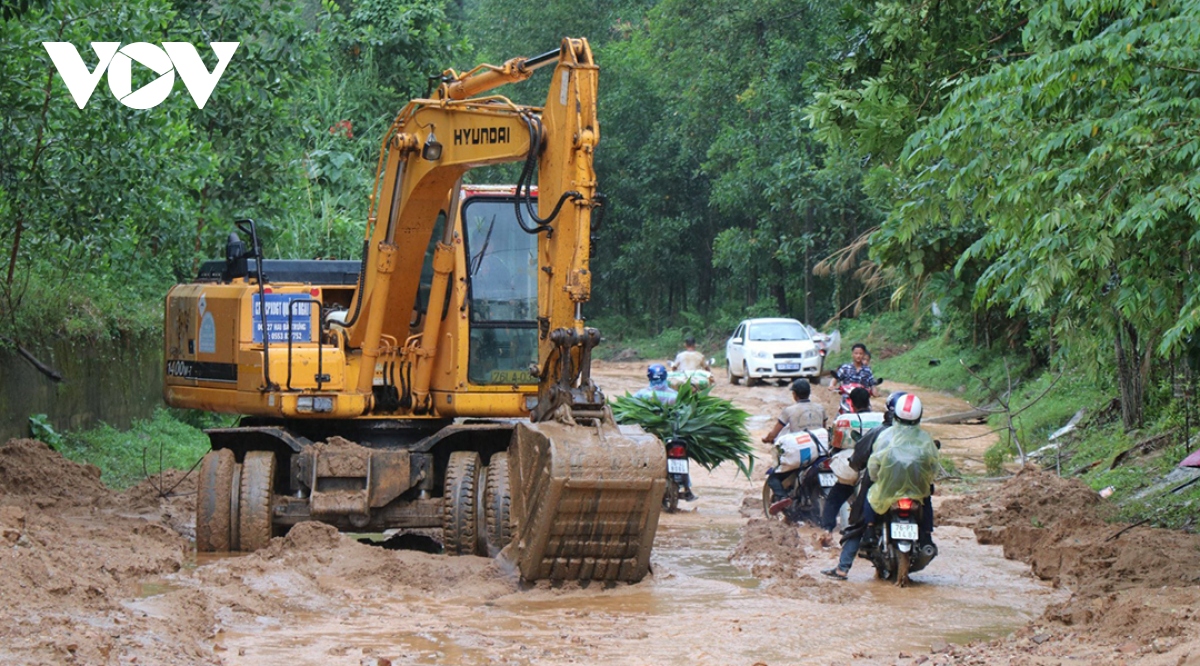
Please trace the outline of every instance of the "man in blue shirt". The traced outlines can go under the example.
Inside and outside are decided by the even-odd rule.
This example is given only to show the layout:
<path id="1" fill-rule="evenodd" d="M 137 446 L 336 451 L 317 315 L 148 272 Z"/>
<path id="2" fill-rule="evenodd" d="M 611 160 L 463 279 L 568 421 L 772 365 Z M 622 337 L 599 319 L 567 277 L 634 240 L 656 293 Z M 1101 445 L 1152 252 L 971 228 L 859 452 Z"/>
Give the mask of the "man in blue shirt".
<path id="1" fill-rule="evenodd" d="M 836 390 L 840 384 L 854 383 L 865 387 L 872 396 L 877 395 L 875 388 L 875 380 L 869 364 L 870 354 L 863 343 L 855 343 L 852 348 L 852 362 L 844 364 L 834 372 L 834 379 L 831 389 Z"/>

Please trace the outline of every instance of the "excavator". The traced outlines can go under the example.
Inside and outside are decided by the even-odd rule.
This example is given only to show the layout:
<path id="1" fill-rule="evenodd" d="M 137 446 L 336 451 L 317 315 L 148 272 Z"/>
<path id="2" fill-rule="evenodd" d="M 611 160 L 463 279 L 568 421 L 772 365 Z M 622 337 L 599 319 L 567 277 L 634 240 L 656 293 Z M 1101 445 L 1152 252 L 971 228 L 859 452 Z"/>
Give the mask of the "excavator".
<path id="1" fill-rule="evenodd" d="M 593 220 L 603 211 L 592 162 L 600 133 L 595 109 L 598 71 L 586 39 L 565 39 L 554 52 L 442 75 L 435 92 L 406 104 L 384 134 L 360 261 L 264 260 L 256 222 L 241 219 L 230 234 L 224 260 L 204 262 L 194 282 L 173 286 L 166 298 L 164 399 L 171 406 L 241 415 L 236 426 L 206 430 L 212 446 L 199 465 L 195 544 L 200 552 L 257 550 L 301 521 L 320 521 L 354 533 L 417 533 L 439 539 L 447 554 L 504 556 L 524 580 L 639 581 L 646 575 L 666 481 L 663 442 L 634 426 L 619 426 L 591 373 L 591 358 L 601 334 L 584 324 L 580 307 L 590 299 Z M 522 106 L 490 91 L 554 64 L 545 107 Z M 468 170 L 501 163 L 523 163 L 516 186 L 465 184 Z"/>

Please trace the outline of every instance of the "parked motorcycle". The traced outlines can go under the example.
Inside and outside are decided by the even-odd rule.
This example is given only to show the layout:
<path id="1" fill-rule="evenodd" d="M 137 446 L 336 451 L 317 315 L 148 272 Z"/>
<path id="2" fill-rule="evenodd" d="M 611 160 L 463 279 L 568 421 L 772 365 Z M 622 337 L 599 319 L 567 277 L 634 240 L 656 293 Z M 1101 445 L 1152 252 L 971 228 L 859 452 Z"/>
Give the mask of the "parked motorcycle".
<path id="1" fill-rule="evenodd" d="M 874 533 L 865 535 L 858 554 L 862 558 L 870 560 L 875 568 L 877 578 L 894 581 L 897 586 L 904 587 L 909 583 L 909 574 L 922 570 L 937 556 L 938 551 L 929 534 L 922 534 L 921 523 L 922 499 L 904 497 L 897 500 L 886 514 L 882 515 L 873 527 Z"/>
<path id="2" fill-rule="evenodd" d="M 685 494 L 690 485 L 689 472 L 689 462 L 686 440 L 679 438 L 671 438 L 666 442 L 667 458 L 667 480 L 666 489 L 663 500 L 663 509 L 669 513 L 677 512 L 681 494 Z"/>

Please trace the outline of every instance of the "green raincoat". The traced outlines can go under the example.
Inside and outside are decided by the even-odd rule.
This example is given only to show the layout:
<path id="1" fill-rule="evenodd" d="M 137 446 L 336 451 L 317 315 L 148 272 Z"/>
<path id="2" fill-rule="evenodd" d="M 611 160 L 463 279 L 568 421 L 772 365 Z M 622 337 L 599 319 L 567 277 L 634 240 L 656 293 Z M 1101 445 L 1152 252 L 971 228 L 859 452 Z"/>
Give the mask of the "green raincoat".
<path id="1" fill-rule="evenodd" d="M 897 423 L 879 435 L 867 465 L 873 483 L 866 497 L 878 515 L 886 513 L 897 500 L 903 497 L 921 500 L 928 496 L 938 468 L 938 451 L 932 437 L 918 426 Z"/>

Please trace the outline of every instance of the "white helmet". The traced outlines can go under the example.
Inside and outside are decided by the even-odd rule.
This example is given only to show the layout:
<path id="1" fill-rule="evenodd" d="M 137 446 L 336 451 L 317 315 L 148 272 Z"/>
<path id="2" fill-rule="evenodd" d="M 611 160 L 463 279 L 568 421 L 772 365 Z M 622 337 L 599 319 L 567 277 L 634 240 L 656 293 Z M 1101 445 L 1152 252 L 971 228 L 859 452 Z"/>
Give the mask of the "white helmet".
<path id="1" fill-rule="evenodd" d="M 919 423 L 922 417 L 923 411 L 923 406 L 921 400 L 914 393 L 909 393 L 899 398 L 895 405 L 895 416 L 896 420 L 904 424 L 915 425 Z"/>

